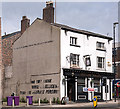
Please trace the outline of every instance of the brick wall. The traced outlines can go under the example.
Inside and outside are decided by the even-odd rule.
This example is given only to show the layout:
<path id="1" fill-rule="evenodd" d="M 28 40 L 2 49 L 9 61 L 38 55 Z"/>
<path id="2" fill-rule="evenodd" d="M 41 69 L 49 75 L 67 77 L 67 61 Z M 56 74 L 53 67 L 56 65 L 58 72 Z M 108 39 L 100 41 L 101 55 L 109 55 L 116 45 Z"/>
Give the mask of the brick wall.
<path id="1" fill-rule="evenodd" d="M 12 54 L 13 50 L 12 46 L 13 42 L 21 36 L 21 33 L 20 32 L 17 32 L 3 36 L 2 37 L 2 62 L 3 68 L 2 66 L 3 70 L 2 73 L 3 71 L 3 77 L 5 80 L 5 77 L 9 77 L 8 74 L 9 76 L 8 72 L 7 72 L 5 72 L 10 70 L 5 70 L 9 68 L 8 67 L 12 66 Z M 9 73 L 13 73 L 11 72 L 9 72 Z"/>
<path id="2" fill-rule="evenodd" d="M 2 98 L 6 97 L 4 95 L 5 88 L 7 87 L 6 84 L 7 80 L 10 76 L 12 74 L 12 70 L 8 70 L 12 68 L 12 61 L 13 49 L 13 45 L 12 47 L 13 42 L 21 36 L 21 32 L 17 32 L 3 36 L 2 37 L 2 66 L 3 64 L 2 69 L 3 75 L 2 76 L 3 80 L 2 78 L 2 87 L 3 91 L 2 96 L 3 94 Z"/>
<path id="3" fill-rule="evenodd" d="M 117 71 L 116 75 L 117 73 L 116 77 L 120 79 L 120 67 L 120 63 L 118 64 L 117 62 L 116 64 L 117 68 L 116 66 L 116 73 Z M 118 49 L 117 47 L 116 57 L 116 61 L 119 62 L 120 62 L 120 51 L 120 46 Z"/>
<path id="4" fill-rule="evenodd" d="M 20 37 L 21 33 L 19 32 L 15 32 L 17 33 L 6 35 L 8 36 L 3 36 L 2 39 L 2 55 L 3 59 L 2 62 L 3 60 L 3 64 L 6 68 L 6 66 L 11 66 L 12 64 L 12 51 L 13 53 L 12 45 L 15 40 Z"/>
<path id="5" fill-rule="evenodd" d="M 115 56 L 116 68 L 116 78 L 120 79 L 120 64 L 117 62 L 120 62 L 120 47 L 117 47 L 116 49 Z M 112 57 L 112 61 L 114 62 L 114 54 Z"/>
<path id="6" fill-rule="evenodd" d="M 3 76 L 2 71 L 2 60 L 1 47 L 1 16 L 0 19 L 0 104 L 1 102 L 2 98 L 1 100 L 2 94 L 2 78 L 3 80 L 2 76 L 3 78 L 2 74 Z M 1 106 L 1 103 L 0 105 Z M 1 108 L 2 107 L 0 107 L 0 108 Z"/>
<path id="7" fill-rule="evenodd" d="M 24 15 L 21 21 L 21 29 L 23 30 L 19 31 L 9 34 L 2 36 L 2 54 L 0 57 L 0 64 L 1 62 L 3 66 L 2 67 L 2 73 L 3 71 L 2 79 L 3 77 L 2 82 L 3 96 L 4 98 L 4 92 L 6 87 L 7 89 L 7 85 L 6 85 L 8 81 L 12 76 L 13 71 L 12 68 L 13 52 L 13 42 L 14 42 L 21 36 L 21 32 L 22 33 L 28 28 L 30 24 L 30 20 L 25 16 Z M 1 54 L 1 50 L 0 48 L 0 52 Z M 0 41 L 1 43 L 1 39 Z M 0 46 L 1 48 L 1 44 Z M 2 56 L 2 59 L 1 57 Z"/>

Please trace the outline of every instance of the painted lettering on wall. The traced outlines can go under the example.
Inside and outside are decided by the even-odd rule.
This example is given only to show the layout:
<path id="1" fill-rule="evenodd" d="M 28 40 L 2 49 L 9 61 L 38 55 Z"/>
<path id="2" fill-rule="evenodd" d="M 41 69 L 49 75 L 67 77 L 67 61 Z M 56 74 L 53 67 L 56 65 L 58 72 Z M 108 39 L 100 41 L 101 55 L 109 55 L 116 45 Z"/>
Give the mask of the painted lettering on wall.
<path id="1" fill-rule="evenodd" d="M 32 88 L 31 94 L 57 94 L 58 92 L 58 84 L 54 83 L 52 80 L 53 79 L 39 79 L 41 80 L 35 79 L 37 80 L 32 80 L 31 85 L 31 90 Z M 33 85 L 33 83 L 34 83 L 34 84 Z"/>

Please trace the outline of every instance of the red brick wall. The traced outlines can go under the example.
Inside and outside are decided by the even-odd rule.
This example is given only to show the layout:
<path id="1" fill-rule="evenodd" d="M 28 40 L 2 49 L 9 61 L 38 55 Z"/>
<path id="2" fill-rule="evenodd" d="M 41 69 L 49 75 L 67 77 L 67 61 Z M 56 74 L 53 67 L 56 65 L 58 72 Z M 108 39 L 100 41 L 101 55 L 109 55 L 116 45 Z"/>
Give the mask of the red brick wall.
<path id="1" fill-rule="evenodd" d="M 120 64 L 116 63 L 116 78 L 120 79 Z M 115 62 L 119 62 L 120 60 L 120 48 L 118 49 L 117 47 L 115 58 Z M 113 55 L 112 60 L 114 63 L 114 57 Z"/>
<path id="2" fill-rule="evenodd" d="M 2 62 L 3 60 L 3 65 L 6 66 L 11 66 L 12 64 L 12 51 L 13 53 L 12 45 L 15 40 L 20 37 L 21 33 L 20 32 L 16 34 L 11 35 L 13 34 L 5 36 L 3 36 L 4 38 L 2 40 L 2 55 L 3 59 Z"/>
<path id="3" fill-rule="evenodd" d="M 5 35 L 7 36 L 2 36 L 2 66 L 3 64 L 2 69 L 2 74 L 3 72 L 2 76 L 3 80 L 2 78 L 2 90 L 3 88 L 2 98 L 6 97 L 4 95 L 4 91 L 6 87 L 5 82 L 6 84 L 6 81 L 7 77 L 6 79 L 7 75 L 6 76 L 7 72 L 5 72 L 6 67 L 8 66 L 12 66 L 12 57 L 13 49 L 12 45 L 15 40 L 21 36 L 21 32 L 18 32 L 20 33 Z"/>
<path id="4" fill-rule="evenodd" d="M 0 18 L 0 67 L 2 64 L 2 55 L 1 44 L 2 46 L 1 41 L 1 16 Z"/>
<path id="5" fill-rule="evenodd" d="M 117 48 L 117 52 L 116 61 L 119 62 L 120 60 L 120 47 L 118 50 Z M 119 78 L 120 80 L 120 64 L 117 64 L 117 78 Z"/>
<path id="6" fill-rule="evenodd" d="M 1 47 L 1 16 L 0 18 L 0 71 L 1 69 L 0 76 L 0 103 L 1 101 L 1 97 L 3 96 L 2 91 L 3 88 L 2 83 L 3 78 L 2 67 L 2 55 L 1 50 L 2 52 Z"/>

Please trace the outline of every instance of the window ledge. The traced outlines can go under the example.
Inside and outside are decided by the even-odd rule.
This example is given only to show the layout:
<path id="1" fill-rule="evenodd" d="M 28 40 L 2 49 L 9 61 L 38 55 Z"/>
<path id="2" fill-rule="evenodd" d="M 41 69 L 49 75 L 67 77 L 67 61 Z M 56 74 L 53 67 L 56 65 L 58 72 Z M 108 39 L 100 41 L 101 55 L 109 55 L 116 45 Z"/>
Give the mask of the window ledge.
<path id="1" fill-rule="evenodd" d="M 104 49 L 96 48 L 96 50 L 102 51 L 106 51 L 106 49 Z"/>
<path id="2" fill-rule="evenodd" d="M 76 45 L 70 44 L 70 46 L 81 47 L 80 45 Z"/>
<path id="3" fill-rule="evenodd" d="M 81 68 L 79 66 L 75 65 L 71 65 L 70 68 Z"/>
<path id="4" fill-rule="evenodd" d="M 106 71 L 106 69 L 104 68 L 97 68 L 96 70 Z"/>

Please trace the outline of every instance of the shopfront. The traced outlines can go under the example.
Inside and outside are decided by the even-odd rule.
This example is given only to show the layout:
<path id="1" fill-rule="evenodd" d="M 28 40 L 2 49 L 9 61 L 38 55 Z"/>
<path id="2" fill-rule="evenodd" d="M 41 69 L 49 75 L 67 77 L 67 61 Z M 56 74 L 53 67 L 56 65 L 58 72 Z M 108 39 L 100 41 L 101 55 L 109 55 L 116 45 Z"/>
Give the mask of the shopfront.
<path id="1" fill-rule="evenodd" d="M 69 97 L 69 100 L 72 101 L 80 102 L 85 101 L 92 101 L 93 97 L 96 96 L 98 97 L 98 101 L 103 100 L 110 100 L 112 99 L 111 95 L 112 91 L 111 86 L 111 80 L 113 79 L 114 75 L 111 73 L 101 72 L 89 71 L 77 69 L 63 69 L 63 73 L 66 79 L 64 80 L 66 80 L 66 84 L 65 86 L 67 90 L 68 91 L 64 93 L 67 93 L 67 97 Z M 103 79 L 104 77 L 108 78 L 106 80 L 107 82 L 105 86 L 103 84 Z"/>

